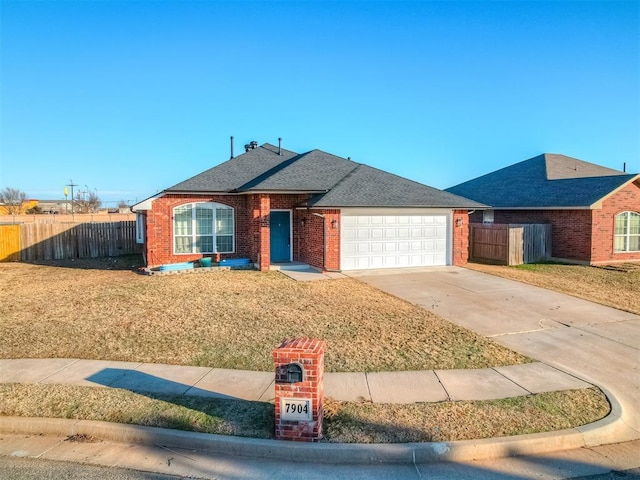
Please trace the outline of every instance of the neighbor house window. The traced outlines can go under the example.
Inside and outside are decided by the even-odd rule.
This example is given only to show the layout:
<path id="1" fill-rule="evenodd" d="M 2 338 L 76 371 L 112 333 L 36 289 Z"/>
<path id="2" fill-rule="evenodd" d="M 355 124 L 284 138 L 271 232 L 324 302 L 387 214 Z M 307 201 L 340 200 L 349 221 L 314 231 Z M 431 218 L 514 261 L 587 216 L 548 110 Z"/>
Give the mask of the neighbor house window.
<path id="1" fill-rule="evenodd" d="M 141 244 L 145 242 L 145 231 L 146 215 L 142 214 L 138 212 L 136 215 L 136 243 Z"/>
<path id="2" fill-rule="evenodd" d="M 174 249 L 176 254 L 201 253 L 232 253 L 234 242 L 234 211 L 231 207 L 214 203 L 196 203 L 178 206 L 174 210 Z"/>
<path id="3" fill-rule="evenodd" d="M 492 210 L 484 210 L 483 213 L 483 223 L 494 223 L 494 211 Z"/>
<path id="4" fill-rule="evenodd" d="M 640 213 L 627 211 L 618 214 L 615 218 L 614 248 L 615 252 L 635 252 L 640 251 Z"/>

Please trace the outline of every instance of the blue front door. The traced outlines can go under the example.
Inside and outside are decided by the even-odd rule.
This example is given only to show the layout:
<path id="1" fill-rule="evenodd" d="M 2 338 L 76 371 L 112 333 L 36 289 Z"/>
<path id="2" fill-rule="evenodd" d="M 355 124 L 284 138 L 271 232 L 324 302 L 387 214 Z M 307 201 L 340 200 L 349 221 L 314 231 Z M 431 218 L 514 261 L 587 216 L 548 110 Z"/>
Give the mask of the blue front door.
<path id="1" fill-rule="evenodd" d="M 270 258 L 271 262 L 286 262 L 291 261 L 290 253 L 291 249 L 290 212 L 286 211 L 272 211 L 270 214 Z"/>

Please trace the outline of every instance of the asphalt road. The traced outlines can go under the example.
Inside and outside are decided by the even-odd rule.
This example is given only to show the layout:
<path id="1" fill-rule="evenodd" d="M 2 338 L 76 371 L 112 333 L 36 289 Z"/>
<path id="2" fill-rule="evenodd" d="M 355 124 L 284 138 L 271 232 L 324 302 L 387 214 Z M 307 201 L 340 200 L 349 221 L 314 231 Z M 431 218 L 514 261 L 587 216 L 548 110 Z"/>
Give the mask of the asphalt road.
<path id="1" fill-rule="evenodd" d="M 159 480 L 194 479 L 198 477 L 164 475 L 120 468 L 104 467 L 83 464 L 28 458 L 2 457 L 0 461 L 0 477 L 4 480 L 83 480 L 90 479 L 113 480 Z M 573 477 L 563 477 L 581 480 L 640 480 L 640 468 L 635 469 L 589 476 Z M 405 473 L 401 469 L 396 476 L 391 472 L 384 478 L 400 480 L 406 478 Z M 464 472 L 460 471 L 453 478 L 476 478 L 472 471 L 468 471 L 469 477 Z M 279 476 L 277 472 L 273 472 L 272 479 L 285 478 L 290 478 L 290 472 L 283 472 L 283 477 Z M 511 478 L 516 479 L 528 478 L 517 474 L 513 476 L 499 476 L 504 480 Z M 335 477 L 332 474 L 331 478 L 353 478 L 349 476 Z M 428 474 L 423 478 L 429 478 Z"/>

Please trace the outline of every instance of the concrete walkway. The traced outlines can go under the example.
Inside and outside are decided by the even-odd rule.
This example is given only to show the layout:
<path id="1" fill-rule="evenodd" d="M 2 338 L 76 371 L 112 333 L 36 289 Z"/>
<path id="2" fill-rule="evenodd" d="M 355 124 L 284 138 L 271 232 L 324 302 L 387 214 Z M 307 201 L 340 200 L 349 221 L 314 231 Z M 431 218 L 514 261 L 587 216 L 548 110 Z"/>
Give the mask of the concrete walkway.
<path id="1" fill-rule="evenodd" d="M 0 359 L 0 383 L 64 384 L 118 388 L 139 392 L 159 393 L 271 402 L 274 398 L 274 373 L 245 371 L 203 367 L 188 367 L 169 365 L 92 360 L 64 359 Z M 449 370 L 363 373 L 325 373 L 325 395 L 336 400 L 387 403 L 437 402 L 451 400 L 489 400 L 544 392 L 591 387 L 589 383 L 545 364 L 537 363 L 472 370 Z"/>

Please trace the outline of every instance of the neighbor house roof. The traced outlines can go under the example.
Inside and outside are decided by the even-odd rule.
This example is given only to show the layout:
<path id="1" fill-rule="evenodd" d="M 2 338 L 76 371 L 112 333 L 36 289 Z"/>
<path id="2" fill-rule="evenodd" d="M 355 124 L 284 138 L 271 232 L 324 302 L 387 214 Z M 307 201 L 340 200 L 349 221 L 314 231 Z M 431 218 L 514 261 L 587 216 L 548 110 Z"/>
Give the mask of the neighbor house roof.
<path id="1" fill-rule="evenodd" d="M 371 167 L 318 150 L 301 154 L 281 149 L 269 144 L 265 144 L 166 189 L 163 193 L 179 193 L 236 194 L 262 192 L 277 193 L 303 193 L 316 194 L 302 206 L 329 208 L 352 207 L 433 207 L 471 209 L 487 207 L 480 203 L 397 176 Z"/>
<path id="2" fill-rule="evenodd" d="M 445 191 L 476 200 L 497 209 L 582 208 L 591 208 L 603 199 L 628 183 L 640 179 L 640 175 L 629 174 L 563 155 L 551 154 L 543 154 L 454 186 Z"/>

